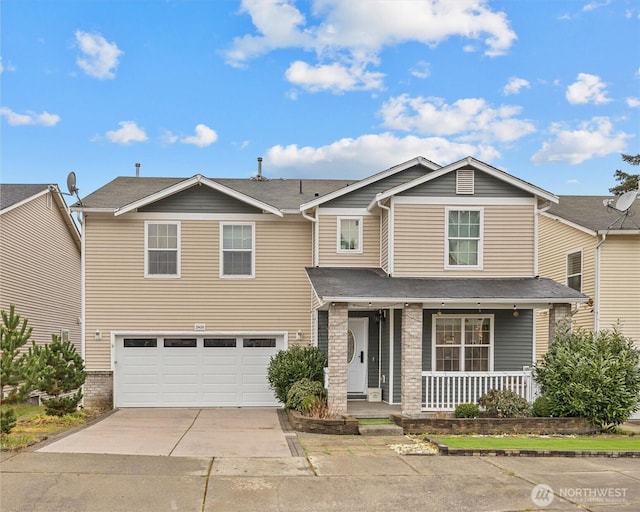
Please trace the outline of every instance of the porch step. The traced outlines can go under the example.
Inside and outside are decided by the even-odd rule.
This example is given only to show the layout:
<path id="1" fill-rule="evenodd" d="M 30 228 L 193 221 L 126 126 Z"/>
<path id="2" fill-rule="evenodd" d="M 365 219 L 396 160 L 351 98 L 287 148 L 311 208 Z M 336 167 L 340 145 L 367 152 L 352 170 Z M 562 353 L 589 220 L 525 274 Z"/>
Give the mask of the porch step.
<path id="1" fill-rule="evenodd" d="M 402 427 L 398 425 L 394 424 L 381 424 L 377 425 L 359 425 L 359 431 L 360 435 L 373 436 L 402 436 L 404 432 Z"/>

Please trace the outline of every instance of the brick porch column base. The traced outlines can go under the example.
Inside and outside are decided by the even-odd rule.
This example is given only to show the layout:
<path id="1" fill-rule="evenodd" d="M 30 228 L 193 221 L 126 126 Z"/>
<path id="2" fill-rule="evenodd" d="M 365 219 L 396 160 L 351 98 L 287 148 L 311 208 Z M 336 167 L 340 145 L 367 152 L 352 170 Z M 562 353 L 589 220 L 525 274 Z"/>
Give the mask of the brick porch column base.
<path id="1" fill-rule="evenodd" d="M 347 350 L 348 346 L 347 342 L 348 336 L 348 304 L 344 303 L 335 303 L 329 306 L 328 323 L 328 401 L 330 407 L 338 414 L 346 414 L 347 410 Z"/>
<path id="2" fill-rule="evenodd" d="M 548 327 L 549 331 L 549 335 L 548 339 L 550 344 L 555 340 L 557 332 L 567 327 L 571 328 L 571 304 L 561 303 L 563 304 L 554 304 L 549 311 L 549 323 Z"/>
<path id="3" fill-rule="evenodd" d="M 401 405 L 402 413 L 409 416 L 415 416 L 421 414 L 422 390 L 422 340 L 423 310 L 421 304 L 410 304 L 404 307 L 402 315 L 401 365 Z"/>

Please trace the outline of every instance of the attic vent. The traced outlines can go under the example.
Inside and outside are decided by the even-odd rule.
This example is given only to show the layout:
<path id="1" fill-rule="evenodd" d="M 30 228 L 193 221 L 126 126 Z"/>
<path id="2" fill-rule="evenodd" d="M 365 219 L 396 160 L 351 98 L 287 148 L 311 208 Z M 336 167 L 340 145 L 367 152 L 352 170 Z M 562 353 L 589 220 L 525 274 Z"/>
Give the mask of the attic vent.
<path id="1" fill-rule="evenodd" d="M 456 179 L 456 194 L 474 195 L 474 169 L 461 169 L 457 170 Z"/>

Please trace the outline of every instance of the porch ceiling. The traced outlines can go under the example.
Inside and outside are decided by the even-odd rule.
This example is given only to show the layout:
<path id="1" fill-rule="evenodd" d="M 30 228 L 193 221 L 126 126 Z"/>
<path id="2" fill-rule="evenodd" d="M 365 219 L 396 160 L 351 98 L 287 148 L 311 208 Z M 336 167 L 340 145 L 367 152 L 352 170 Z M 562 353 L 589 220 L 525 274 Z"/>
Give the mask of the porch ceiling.
<path id="1" fill-rule="evenodd" d="M 415 303 L 432 304 L 435 308 L 442 304 L 463 307 L 467 305 L 474 308 L 478 303 L 484 305 L 537 305 L 586 302 L 590 299 L 581 293 L 547 278 L 431 278 L 389 277 L 381 268 L 365 268 L 307 267 L 307 274 L 317 296 L 322 303 L 343 302 L 377 305 L 410 302 Z"/>

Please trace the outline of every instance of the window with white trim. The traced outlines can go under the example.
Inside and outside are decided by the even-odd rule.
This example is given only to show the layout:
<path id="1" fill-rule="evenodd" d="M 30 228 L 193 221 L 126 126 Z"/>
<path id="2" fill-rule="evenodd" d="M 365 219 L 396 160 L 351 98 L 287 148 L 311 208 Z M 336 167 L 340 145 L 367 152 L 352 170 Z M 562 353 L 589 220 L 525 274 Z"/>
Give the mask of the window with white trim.
<path id="1" fill-rule="evenodd" d="M 220 272 L 221 277 L 254 277 L 254 247 L 255 243 L 254 236 L 254 224 L 250 223 L 236 224 L 222 223 L 220 229 L 220 236 L 221 240 Z"/>
<path id="2" fill-rule="evenodd" d="M 482 265 L 482 209 L 476 209 L 460 210 L 447 208 L 446 213 L 447 220 L 446 233 L 446 254 L 445 267 L 458 269 L 462 268 L 479 269 Z"/>
<path id="3" fill-rule="evenodd" d="M 437 316 L 433 315 L 433 361 L 432 365 L 435 371 L 461 372 L 492 371 L 493 367 L 493 352 L 492 348 L 493 332 L 493 316 Z"/>
<path id="4" fill-rule="evenodd" d="M 582 286 L 582 251 L 577 251 L 567 255 L 567 286 L 579 292 L 582 292 L 581 284 Z"/>
<path id="5" fill-rule="evenodd" d="M 147 221 L 145 224 L 145 277 L 180 277 L 180 222 L 153 222 Z"/>
<path id="6" fill-rule="evenodd" d="M 337 217 L 337 231 L 338 235 L 337 240 L 337 252 L 342 253 L 362 253 L 362 224 L 363 220 L 362 217 Z"/>

